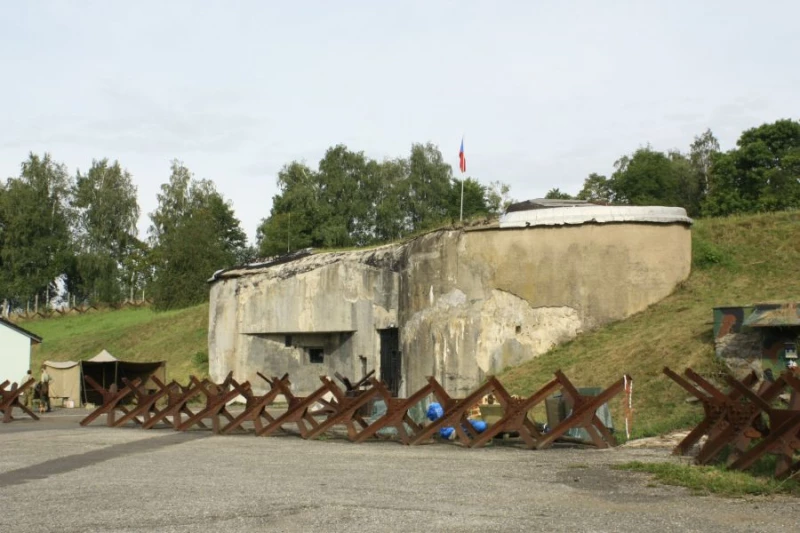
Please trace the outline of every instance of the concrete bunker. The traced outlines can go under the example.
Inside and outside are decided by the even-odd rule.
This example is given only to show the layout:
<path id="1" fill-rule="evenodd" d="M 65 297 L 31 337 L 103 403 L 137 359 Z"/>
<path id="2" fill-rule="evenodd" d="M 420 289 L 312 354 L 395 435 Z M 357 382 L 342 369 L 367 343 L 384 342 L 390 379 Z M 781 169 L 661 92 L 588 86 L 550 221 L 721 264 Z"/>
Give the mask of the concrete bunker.
<path id="1" fill-rule="evenodd" d="M 485 376 L 531 359 L 591 328 L 635 314 L 668 295 L 689 274 L 691 259 L 690 220 L 681 208 L 597 206 L 583 203 L 559 205 L 537 200 L 511 210 L 495 223 L 435 231 L 405 243 L 349 252 L 303 253 L 217 272 L 211 280 L 209 355 L 211 379 L 219 380 L 232 370 L 236 378 L 258 384 L 257 371 L 270 376 L 290 372 L 295 392 L 302 394 L 318 388 L 320 375 L 343 374 L 357 379 L 372 369 L 400 396 L 421 387 L 427 375 L 435 376 L 451 394 L 460 395 L 474 388 Z"/>

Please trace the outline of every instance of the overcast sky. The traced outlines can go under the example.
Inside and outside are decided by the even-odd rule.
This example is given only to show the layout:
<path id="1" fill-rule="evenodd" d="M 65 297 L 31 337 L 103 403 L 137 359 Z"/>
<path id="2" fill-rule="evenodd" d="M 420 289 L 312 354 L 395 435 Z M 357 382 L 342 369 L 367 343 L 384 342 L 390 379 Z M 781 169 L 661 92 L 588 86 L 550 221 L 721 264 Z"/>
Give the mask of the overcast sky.
<path id="1" fill-rule="evenodd" d="M 268 216 L 278 170 L 293 159 L 315 166 L 328 147 L 341 142 L 376 159 L 406 155 L 412 142 L 434 142 L 457 170 L 459 144 L 464 133 L 469 174 L 485 184 L 498 179 L 509 184 L 515 200 L 538 197 L 554 186 L 575 194 L 589 172 L 609 174 L 617 157 L 649 142 L 655 149 L 687 149 L 693 137 L 710 127 L 727 150 L 733 146 L 741 130 L 781 118 L 798 118 L 800 98 L 800 1 L 782 1 L 539 1 L 502 2 L 468 1 L 208 2 L 171 0 L 167 2 L 1 2 L 0 19 L 0 178 L 16 176 L 28 152 L 49 152 L 71 170 L 88 170 L 93 158 L 117 159 L 135 176 L 142 213 L 140 232 L 145 233 L 159 185 L 168 179 L 170 159 L 181 159 L 198 178 L 211 178 L 234 207 L 251 239 L 261 218 Z"/>

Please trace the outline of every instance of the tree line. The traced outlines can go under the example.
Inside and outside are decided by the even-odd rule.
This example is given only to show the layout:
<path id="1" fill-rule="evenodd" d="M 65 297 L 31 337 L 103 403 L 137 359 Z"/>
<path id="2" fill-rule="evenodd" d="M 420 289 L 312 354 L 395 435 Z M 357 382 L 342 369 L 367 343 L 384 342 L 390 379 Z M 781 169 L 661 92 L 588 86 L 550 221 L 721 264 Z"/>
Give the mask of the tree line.
<path id="1" fill-rule="evenodd" d="M 357 247 L 388 242 L 460 219 L 462 181 L 456 178 L 437 147 L 429 143 L 412 145 L 409 157 L 380 161 L 370 159 L 362 152 L 353 152 L 342 144 L 329 148 L 315 170 L 297 161 L 285 165 L 277 176 L 279 194 L 274 196 L 269 216 L 263 220 L 257 230 L 258 253 L 262 256 L 271 256 L 306 247 L 328 248 Z M 497 216 L 508 203 L 509 186 L 499 182 L 483 185 L 473 178 L 466 177 L 463 182 L 463 218 Z"/>
<path id="2" fill-rule="evenodd" d="M 139 239 L 137 228 L 140 212 L 133 176 L 118 161 L 94 160 L 88 171 L 72 174 L 49 154 L 31 154 L 21 165 L 20 175 L 0 182 L 0 300 L 9 308 L 25 308 L 28 302 L 62 299 L 67 295 L 79 303 L 114 303 L 148 294 L 157 309 L 182 308 L 208 299 L 207 279 L 217 270 L 302 248 L 358 246 L 385 242 L 459 218 L 461 185 L 435 145 L 414 144 L 409 157 L 379 162 L 339 145 L 330 148 L 314 170 L 297 161 L 285 165 L 278 175 L 279 194 L 274 197 L 271 212 L 259 225 L 256 244 L 249 245 L 230 202 L 225 200 L 212 180 L 196 179 L 183 163 L 173 160 L 168 181 L 161 185 L 146 238 Z M 508 187 L 496 182 L 487 187 L 468 177 L 464 182 L 464 218 L 497 215 L 508 201 Z"/>
<path id="3" fill-rule="evenodd" d="M 161 309 L 190 305 L 206 298 L 205 279 L 218 268 L 247 258 L 246 237 L 230 205 L 208 180 L 195 180 L 184 165 L 176 161 L 172 163 L 170 180 L 161 186 L 156 210 L 150 214 L 151 223 L 147 239 L 139 240 L 137 227 L 140 211 L 132 176 L 118 161 L 94 160 L 86 173 L 69 174 L 65 166 L 48 155 L 32 154 L 22 164 L 19 176 L 0 183 L 0 299 L 9 307 L 23 308 L 34 299 L 44 302 L 66 294 L 78 302 L 115 303 L 146 292 Z"/>
<path id="4" fill-rule="evenodd" d="M 685 208 L 691 217 L 726 216 L 736 214 L 775 211 L 800 208 L 800 121 L 785 119 L 746 130 L 742 133 L 733 149 L 724 153 L 710 129 L 695 137 L 687 153 L 676 150 L 661 152 L 646 146 L 620 158 L 614 164 L 614 171 L 609 178 L 593 172 L 586 178 L 582 188 L 573 198 L 608 204 L 677 206 Z M 556 189 L 549 190 L 547 198 L 569 199 L 574 196 Z"/>
<path id="5" fill-rule="evenodd" d="M 314 169 L 296 160 L 285 165 L 277 175 L 278 190 L 268 215 L 260 223 L 255 244 L 249 245 L 231 204 L 217 191 L 213 181 L 196 179 L 184 164 L 173 160 L 168 181 L 161 186 L 146 238 L 140 240 L 136 226 L 140 213 L 133 176 L 118 161 L 94 160 L 87 172 L 71 174 L 48 154 L 32 154 L 22 163 L 19 175 L 0 183 L 0 300 L 12 307 L 25 307 L 26 302 L 66 293 L 80 302 L 114 303 L 146 292 L 158 309 L 178 308 L 204 301 L 208 295 L 206 281 L 215 270 L 308 247 L 325 248 L 357 247 L 390 242 L 461 218 L 461 192 L 463 186 L 463 218 L 498 216 L 508 205 L 508 186 L 498 181 L 485 185 L 472 178 L 457 179 L 436 145 L 414 143 L 407 157 L 377 161 L 341 145 L 331 146 Z M 723 152 L 710 129 L 695 138 L 688 151 L 658 152 L 648 145 L 616 160 L 611 177 L 590 173 L 575 198 L 608 204 L 681 206 L 694 218 L 800 208 L 800 121 L 781 120 L 744 131 L 733 149 Z M 550 189 L 548 198 L 574 198 L 558 189 Z"/>

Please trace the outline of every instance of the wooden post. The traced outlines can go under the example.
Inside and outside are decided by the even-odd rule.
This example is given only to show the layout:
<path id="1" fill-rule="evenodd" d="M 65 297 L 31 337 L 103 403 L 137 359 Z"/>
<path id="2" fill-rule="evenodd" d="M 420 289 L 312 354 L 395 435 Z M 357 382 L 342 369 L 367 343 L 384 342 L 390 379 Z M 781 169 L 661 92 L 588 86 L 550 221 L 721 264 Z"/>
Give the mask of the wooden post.
<path id="1" fill-rule="evenodd" d="M 37 313 L 38 313 L 38 294 L 36 294 L 35 297 L 34 308 L 34 312 Z"/>

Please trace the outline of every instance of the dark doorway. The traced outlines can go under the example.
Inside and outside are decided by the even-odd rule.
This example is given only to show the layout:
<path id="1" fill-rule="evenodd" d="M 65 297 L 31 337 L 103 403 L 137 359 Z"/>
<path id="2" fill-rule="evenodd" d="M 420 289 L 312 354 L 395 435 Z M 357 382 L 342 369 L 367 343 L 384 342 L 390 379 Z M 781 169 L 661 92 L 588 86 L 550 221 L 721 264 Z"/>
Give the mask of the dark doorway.
<path id="1" fill-rule="evenodd" d="M 387 387 L 393 396 L 398 396 L 401 379 L 401 354 L 399 350 L 399 334 L 397 328 L 386 329 L 378 330 L 380 337 L 380 352 L 381 358 L 380 363 L 381 373 L 380 377 Z"/>

